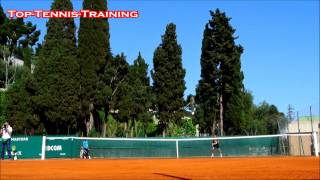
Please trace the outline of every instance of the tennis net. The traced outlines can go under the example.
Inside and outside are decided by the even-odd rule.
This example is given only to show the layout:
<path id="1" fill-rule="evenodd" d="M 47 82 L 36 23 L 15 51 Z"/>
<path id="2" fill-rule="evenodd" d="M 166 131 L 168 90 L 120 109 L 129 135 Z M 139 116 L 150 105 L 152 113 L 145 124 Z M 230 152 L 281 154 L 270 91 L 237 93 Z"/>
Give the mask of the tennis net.
<path id="1" fill-rule="evenodd" d="M 173 158 L 196 157 L 210 157 L 212 153 L 212 142 L 214 138 L 218 140 L 223 157 L 254 156 L 288 156 L 292 155 L 305 156 L 318 155 L 319 151 L 318 138 L 316 133 L 305 133 L 303 134 L 282 134 L 272 135 L 250 136 L 224 137 L 219 137 L 215 138 L 211 137 L 189 138 L 101 138 L 79 137 L 43 137 L 42 150 L 42 159 L 51 158 L 79 158 L 79 154 L 83 141 L 88 141 L 89 146 L 90 156 L 94 158 Z"/>

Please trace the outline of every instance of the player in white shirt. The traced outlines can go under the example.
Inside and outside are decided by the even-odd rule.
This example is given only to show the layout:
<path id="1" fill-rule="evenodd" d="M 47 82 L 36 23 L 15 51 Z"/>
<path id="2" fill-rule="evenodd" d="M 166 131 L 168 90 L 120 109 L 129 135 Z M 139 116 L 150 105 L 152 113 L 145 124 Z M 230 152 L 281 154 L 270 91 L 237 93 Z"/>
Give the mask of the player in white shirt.
<path id="1" fill-rule="evenodd" d="M 8 122 L 5 122 L 2 127 L 0 131 L 0 133 L 2 136 L 1 141 L 2 139 L 2 145 L 1 158 L 3 161 L 5 153 L 5 149 L 7 149 L 8 157 L 10 160 L 11 158 L 11 135 L 13 130 L 11 126 L 10 126 Z"/>

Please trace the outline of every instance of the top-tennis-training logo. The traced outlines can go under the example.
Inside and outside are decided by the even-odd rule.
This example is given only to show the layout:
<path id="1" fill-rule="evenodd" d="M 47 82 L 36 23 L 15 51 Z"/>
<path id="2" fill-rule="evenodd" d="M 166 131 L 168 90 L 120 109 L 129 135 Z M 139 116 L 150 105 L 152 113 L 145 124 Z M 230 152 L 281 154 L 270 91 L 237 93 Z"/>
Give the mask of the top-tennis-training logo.
<path id="1" fill-rule="evenodd" d="M 8 10 L 9 17 L 12 18 L 16 17 L 17 18 L 26 18 L 30 17 L 43 18 L 138 18 L 139 16 L 139 11 L 135 10 L 130 10 L 126 11 L 122 10 L 116 11 L 94 11 L 90 10 L 70 11 L 52 11 L 42 10 L 24 11 L 12 10 Z"/>

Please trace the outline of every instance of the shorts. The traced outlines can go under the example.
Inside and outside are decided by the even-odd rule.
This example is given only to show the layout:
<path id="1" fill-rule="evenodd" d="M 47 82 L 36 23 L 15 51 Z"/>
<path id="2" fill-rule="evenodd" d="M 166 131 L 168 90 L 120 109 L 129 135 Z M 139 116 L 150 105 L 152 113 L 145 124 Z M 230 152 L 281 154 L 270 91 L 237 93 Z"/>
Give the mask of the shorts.
<path id="1" fill-rule="evenodd" d="M 212 150 L 217 149 L 219 149 L 219 144 L 215 145 L 212 147 Z"/>

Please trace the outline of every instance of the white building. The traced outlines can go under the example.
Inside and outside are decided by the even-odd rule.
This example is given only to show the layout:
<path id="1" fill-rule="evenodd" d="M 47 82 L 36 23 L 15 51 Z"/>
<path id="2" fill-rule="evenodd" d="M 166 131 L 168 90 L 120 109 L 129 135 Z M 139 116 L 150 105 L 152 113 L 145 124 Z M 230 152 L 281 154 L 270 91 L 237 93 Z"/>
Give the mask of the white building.
<path id="1" fill-rule="evenodd" d="M 312 132 L 312 129 L 314 133 L 315 132 L 319 133 L 320 127 L 320 116 L 313 116 L 311 122 L 311 118 L 307 116 L 304 116 L 299 118 L 299 122 L 296 120 L 293 121 L 289 123 L 288 128 L 289 133 L 298 133 L 300 128 L 300 132 Z"/>
<path id="2" fill-rule="evenodd" d="M 289 123 L 288 128 L 288 132 L 291 133 L 307 133 L 316 132 L 316 136 L 318 147 L 318 151 L 320 148 L 320 116 L 313 116 L 311 122 L 311 118 L 308 116 L 304 116 L 299 118 L 299 121 L 296 120 Z M 312 153 L 313 145 L 311 144 L 315 144 L 317 143 L 313 143 L 313 138 L 310 134 L 310 136 L 292 136 L 289 138 L 290 148 L 290 154 L 293 155 L 297 155 L 297 156 L 302 154 L 305 155 L 311 155 Z"/>
<path id="3" fill-rule="evenodd" d="M 13 56 L 9 58 L 9 65 L 16 67 L 23 66 L 24 65 L 24 61 L 15 57 L 16 56 Z"/>
<path id="4" fill-rule="evenodd" d="M 9 57 L 8 61 L 8 65 L 9 67 L 13 67 L 15 68 L 20 67 L 24 65 L 24 61 L 14 56 L 10 56 L 12 57 Z M 31 68 L 31 73 L 33 73 L 35 68 L 35 65 L 31 64 L 30 70 Z M 5 91 L 8 89 L 4 88 L 0 88 L 0 91 Z M 2 60 L 4 61 L 6 60 Z M 7 62 L 3 62 L 5 63 Z"/>

